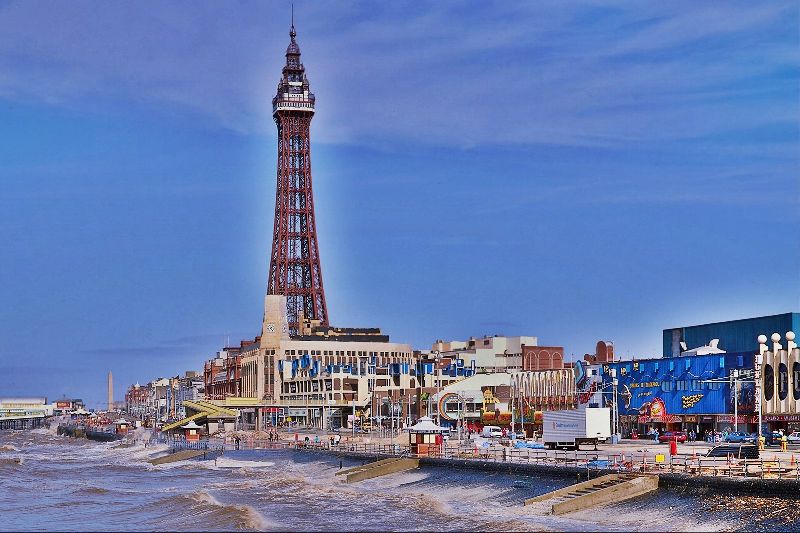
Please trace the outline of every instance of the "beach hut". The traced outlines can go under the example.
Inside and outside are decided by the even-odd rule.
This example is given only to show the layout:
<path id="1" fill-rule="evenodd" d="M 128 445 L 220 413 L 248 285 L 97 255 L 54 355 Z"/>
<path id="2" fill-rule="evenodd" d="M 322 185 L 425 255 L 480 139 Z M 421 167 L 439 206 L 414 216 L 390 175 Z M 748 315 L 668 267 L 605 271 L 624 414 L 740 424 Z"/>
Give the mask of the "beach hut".
<path id="1" fill-rule="evenodd" d="M 202 430 L 202 426 L 198 425 L 193 420 L 188 423 L 180 427 L 184 432 L 186 442 L 195 442 L 199 441 L 200 437 L 200 431 Z"/>
<path id="2" fill-rule="evenodd" d="M 127 434 L 129 426 L 129 422 L 123 418 L 121 418 L 115 422 L 115 432 L 120 435 L 124 435 Z"/>
<path id="3" fill-rule="evenodd" d="M 413 425 L 405 428 L 409 433 L 409 441 L 411 453 L 419 455 L 428 455 L 432 452 L 440 451 L 443 443 L 443 434 L 449 431 L 449 429 L 441 427 L 434 423 L 430 417 L 423 416 Z"/>

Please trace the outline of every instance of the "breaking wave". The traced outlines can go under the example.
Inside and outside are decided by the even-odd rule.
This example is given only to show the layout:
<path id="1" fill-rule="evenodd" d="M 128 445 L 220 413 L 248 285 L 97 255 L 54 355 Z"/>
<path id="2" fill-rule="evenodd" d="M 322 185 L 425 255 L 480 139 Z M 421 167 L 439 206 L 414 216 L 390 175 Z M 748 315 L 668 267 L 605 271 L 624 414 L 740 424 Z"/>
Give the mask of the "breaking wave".
<path id="1" fill-rule="evenodd" d="M 166 497 L 162 503 L 166 505 L 176 504 L 180 506 L 188 506 L 187 518 L 191 518 L 196 525 L 213 529 L 224 528 L 231 528 L 245 530 L 262 531 L 267 530 L 273 525 L 250 505 L 242 504 L 226 504 L 221 502 L 205 490 Z"/>

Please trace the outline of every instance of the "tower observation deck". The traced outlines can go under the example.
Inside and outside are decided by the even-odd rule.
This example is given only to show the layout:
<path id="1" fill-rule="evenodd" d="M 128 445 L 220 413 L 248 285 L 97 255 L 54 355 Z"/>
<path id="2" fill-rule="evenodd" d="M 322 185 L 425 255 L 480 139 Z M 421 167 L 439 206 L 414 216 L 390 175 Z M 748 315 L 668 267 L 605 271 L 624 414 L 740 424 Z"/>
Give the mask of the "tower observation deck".
<path id="1" fill-rule="evenodd" d="M 296 41 L 296 32 L 293 23 L 290 32 L 290 43 L 286 51 L 286 61 L 273 101 L 273 115 L 278 132 L 277 186 L 273 237 L 267 294 L 286 295 L 289 333 L 296 334 L 300 320 L 319 321 L 320 325 L 327 326 L 329 322 L 324 293 L 317 237 L 313 197 L 310 150 L 310 124 L 315 111 L 315 96 L 310 90 L 304 67 L 300 60 L 301 53 Z"/>

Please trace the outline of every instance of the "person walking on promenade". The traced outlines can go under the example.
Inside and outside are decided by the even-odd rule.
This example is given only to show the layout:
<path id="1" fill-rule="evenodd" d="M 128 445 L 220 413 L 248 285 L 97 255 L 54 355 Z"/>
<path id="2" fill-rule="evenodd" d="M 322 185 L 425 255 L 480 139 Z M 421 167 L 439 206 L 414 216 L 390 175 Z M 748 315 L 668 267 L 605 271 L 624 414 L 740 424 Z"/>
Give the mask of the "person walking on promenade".
<path id="1" fill-rule="evenodd" d="M 653 436 L 653 438 L 654 442 L 658 442 L 659 433 L 658 429 L 654 429 Z"/>

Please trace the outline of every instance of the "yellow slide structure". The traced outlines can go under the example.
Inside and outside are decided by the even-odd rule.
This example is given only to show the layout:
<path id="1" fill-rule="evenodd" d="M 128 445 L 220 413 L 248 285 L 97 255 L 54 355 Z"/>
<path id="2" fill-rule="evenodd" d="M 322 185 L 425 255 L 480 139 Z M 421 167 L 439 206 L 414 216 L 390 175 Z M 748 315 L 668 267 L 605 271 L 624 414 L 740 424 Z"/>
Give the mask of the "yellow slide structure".
<path id="1" fill-rule="evenodd" d="M 181 420 L 168 424 L 162 427 L 162 432 L 166 432 L 180 427 L 190 422 L 200 420 L 215 415 L 221 415 L 229 417 L 235 417 L 238 415 L 237 411 L 223 407 L 218 406 L 208 401 L 203 400 L 191 401 L 186 400 L 182 403 L 188 412 L 194 411 L 194 413 Z"/>

